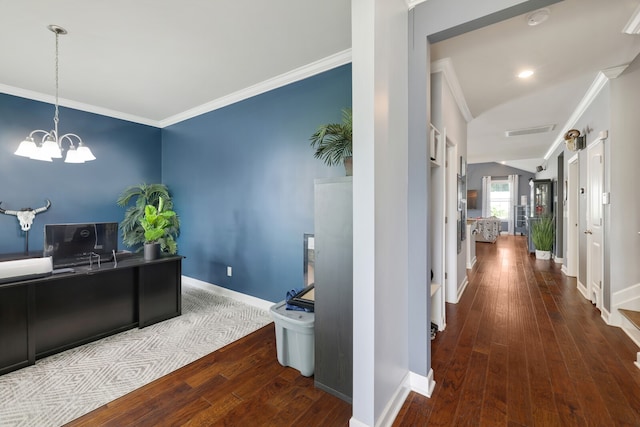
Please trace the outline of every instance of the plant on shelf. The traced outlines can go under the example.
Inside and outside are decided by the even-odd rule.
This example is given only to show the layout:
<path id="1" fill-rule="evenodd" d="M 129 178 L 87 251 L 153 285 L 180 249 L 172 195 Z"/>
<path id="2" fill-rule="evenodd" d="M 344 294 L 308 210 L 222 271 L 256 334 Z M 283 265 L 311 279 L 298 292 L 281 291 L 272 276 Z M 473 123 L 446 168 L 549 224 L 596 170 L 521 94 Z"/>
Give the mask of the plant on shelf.
<path id="1" fill-rule="evenodd" d="M 311 146 L 316 149 L 314 157 L 323 160 L 326 165 L 331 166 L 340 164 L 344 164 L 347 176 L 352 175 L 352 112 L 351 108 L 346 108 L 342 110 L 342 123 L 333 123 L 321 125 L 311 137 Z"/>
<path id="2" fill-rule="evenodd" d="M 140 224 L 144 231 L 145 245 L 152 245 L 159 244 L 162 251 L 174 254 L 177 250 L 177 244 L 170 232 L 172 226 L 172 220 L 176 215 L 175 211 L 165 209 L 164 200 L 161 196 L 158 202 L 158 207 L 151 205 L 146 205 L 144 215 L 140 220 Z M 148 250 L 145 248 L 145 257 Z"/>
<path id="3" fill-rule="evenodd" d="M 128 207 L 125 212 L 124 218 L 120 225 L 123 236 L 123 243 L 129 247 L 134 248 L 138 251 L 142 250 L 145 240 L 145 231 L 141 224 L 141 220 L 145 215 L 146 205 L 158 206 L 161 198 L 163 201 L 163 210 L 170 211 L 173 209 L 173 203 L 167 187 L 163 184 L 142 184 L 128 187 L 122 193 L 117 200 L 117 204 L 122 207 L 129 205 L 132 200 L 134 200 L 133 205 Z M 175 240 L 179 235 L 180 227 L 180 221 L 178 215 L 172 215 L 169 220 L 171 225 L 165 229 L 166 233 L 173 245 L 164 245 L 162 249 L 174 255 L 178 249 Z"/>
<path id="4" fill-rule="evenodd" d="M 550 255 L 555 239 L 555 228 L 553 216 L 546 215 L 538 218 L 532 221 L 531 232 L 532 240 L 536 249 L 536 258 L 541 259 L 550 259 Z"/>

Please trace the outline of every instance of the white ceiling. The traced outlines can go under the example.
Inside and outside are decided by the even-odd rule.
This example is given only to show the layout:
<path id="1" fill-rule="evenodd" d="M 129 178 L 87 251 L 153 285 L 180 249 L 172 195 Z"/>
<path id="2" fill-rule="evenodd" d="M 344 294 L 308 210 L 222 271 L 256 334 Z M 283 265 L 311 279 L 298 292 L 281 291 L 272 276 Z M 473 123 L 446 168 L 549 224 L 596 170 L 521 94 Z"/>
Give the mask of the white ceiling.
<path id="1" fill-rule="evenodd" d="M 468 125 L 468 163 L 503 161 L 512 166 L 531 171 L 538 165 L 543 165 L 545 153 L 556 140 L 564 134 L 564 127 L 600 71 L 630 63 L 640 52 L 640 36 L 623 34 L 622 30 L 640 3 L 640 0 L 565 0 L 547 7 L 552 12 L 546 21 L 536 26 L 527 26 L 526 14 L 434 44 L 431 50 L 433 61 L 449 58 L 457 76 L 464 97 L 473 118 Z M 531 128 L 555 123 L 555 131 L 508 138 L 503 134 L 506 130 Z M 535 70 L 534 76 L 526 81 L 516 76 L 524 67 Z"/>
<path id="2" fill-rule="evenodd" d="M 56 0 L 0 0 L 0 25 L 2 29 L 0 40 L 0 91 L 15 93 L 16 89 L 54 95 L 54 67 L 55 35 L 46 28 L 48 24 L 63 26 L 69 33 L 60 37 L 60 97 L 70 101 L 130 115 L 133 121 L 155 124 L 189 110 L 351 48 L 351 4 L 344 0 L 268 0 Z"/>
<path id="3" fill-rule="evenodd" d="M 60 38 L 60 104 L 158 126 L 170 124 L 192 111 L 330 57 L 336 57 L 335 63 L 348 62 L 351 43 L 351 3 L 345 0 L 244 0 L 109 0 L 0 0 L 0 23 L 3 35 L 0 39 L 0 91 L 50 102 L 54 93 L 54 35 L 45 27 L 56 23 L 70 32 Z M 502 161 L 529 171 L 539 164 L 600 70 L 628 63 L 640 52 L 640 37 L 620 33 L 640 0 L 564 0 L 550 7 L 552 17 L 537 27 L 528 27 L 524 15 L 435 44 L 431 48 L 434 60 L 447 58 L 451 61 L 473 119 L 469 123 L 468 162 Z M 550 133 L 506 139 L 502 136 L 506 129 L 526 128 L 556 123 L 556 130 Z M 533 67 L 537 72 L 530 81 L 519 81 L 514 75 L 524 66 Z"/>

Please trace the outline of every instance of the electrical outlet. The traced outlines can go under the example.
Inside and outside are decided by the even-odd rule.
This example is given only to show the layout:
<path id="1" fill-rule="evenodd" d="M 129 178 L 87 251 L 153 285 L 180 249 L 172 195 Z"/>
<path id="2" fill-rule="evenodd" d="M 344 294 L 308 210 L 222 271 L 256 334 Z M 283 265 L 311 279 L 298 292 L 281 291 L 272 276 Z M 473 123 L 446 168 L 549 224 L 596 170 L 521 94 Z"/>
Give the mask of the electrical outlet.
<path id="1" fill-rule="evenodd" d="M 232 276 L 232 268 L 231 266 L 227 266 L 227 276 L 230 277 Z"/>

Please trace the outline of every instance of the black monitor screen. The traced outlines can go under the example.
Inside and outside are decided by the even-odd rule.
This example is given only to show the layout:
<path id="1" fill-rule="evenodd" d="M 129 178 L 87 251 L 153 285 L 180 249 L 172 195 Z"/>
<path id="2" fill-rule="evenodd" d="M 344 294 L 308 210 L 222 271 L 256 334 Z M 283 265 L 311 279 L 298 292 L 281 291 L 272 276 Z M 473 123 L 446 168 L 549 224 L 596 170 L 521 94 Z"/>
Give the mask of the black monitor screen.
<path id="1" fill-rule="evenodd" d="M 52 256 L 54 268 L 64 267 L 87 264 L 91 255 L 99 255 L 103 262 L 111 259 L 113 251 L 117 251 L 118 239 L 118 223 L 53 224 L 46 224 L 44 228 L 44 256 Z"/>

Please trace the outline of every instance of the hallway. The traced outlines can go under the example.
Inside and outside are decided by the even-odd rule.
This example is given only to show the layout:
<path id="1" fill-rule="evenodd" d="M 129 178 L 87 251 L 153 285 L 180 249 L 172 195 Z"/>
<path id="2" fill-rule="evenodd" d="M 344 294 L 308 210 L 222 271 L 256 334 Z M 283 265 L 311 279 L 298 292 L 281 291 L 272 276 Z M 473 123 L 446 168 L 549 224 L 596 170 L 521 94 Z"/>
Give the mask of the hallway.
<path id="1" fill-rule="evenodd" d="M 447 328 L 432 341 L 432 366 L 436 383 L 431 399 L 411 392 L 393 426 L 454 426 L 467 425 L 500 426 L 624 426 L 640 426 L 640 371 L 634 364 L 638 348 L 619 328 L 607 326 L 600 317 L 600 312 L 576 290 L 576 278 L 568 278 L 560 272 L 560 265 L 549 261 L 538 261 L 526 252 L 526 237 L 502 235 L 495 244 L 477 243 L 478 262 L 469 275 L 469 284 L 458 305 L 447 304 Z"/>

